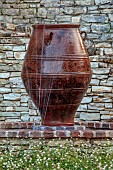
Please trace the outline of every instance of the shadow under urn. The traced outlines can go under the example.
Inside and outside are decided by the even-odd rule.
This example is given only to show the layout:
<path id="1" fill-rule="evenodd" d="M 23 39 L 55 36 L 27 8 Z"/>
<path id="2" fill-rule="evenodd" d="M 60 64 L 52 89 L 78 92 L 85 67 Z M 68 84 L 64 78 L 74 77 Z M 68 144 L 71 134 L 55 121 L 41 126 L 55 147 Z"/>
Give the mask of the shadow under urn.
<path id="1" fill-rule="evenodd" d="M 74 119 L 75 113 L 81 102 L 85 93 L 86 93 L 92 75 L 91 70 L 90 64 L 87 51 L 85 47 L 84 41 L 79 30 L 80 25 L 70 24 L 38 24 L 33 26 L 33 30 L 27 51 L 26 53 L 21 76 L 27 92 L 30 97 L 36 106 L 39 110 L 41 115 L 42 125 L 49 126 L 74 126 Z"/>

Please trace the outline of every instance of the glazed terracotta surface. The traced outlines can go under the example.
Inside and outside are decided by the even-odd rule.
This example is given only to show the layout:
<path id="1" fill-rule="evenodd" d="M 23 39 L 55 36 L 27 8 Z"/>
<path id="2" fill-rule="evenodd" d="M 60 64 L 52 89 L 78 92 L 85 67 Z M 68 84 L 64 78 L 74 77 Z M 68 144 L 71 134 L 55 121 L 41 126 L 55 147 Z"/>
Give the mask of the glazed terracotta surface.
<path id="1" fill-rule="evenodd" d="M 43 125 L 56 126 L 67 126 L 74 125 L 74 116 L 76 111 L 82 100 L 84 95 L 87 90 L 91 77 L 91 70 L 87 52 L 79 30 L 79 25 L 68 24 L 52 25 L 45 25 L 39 24 L 41 25 L 33 25 L 33 30 L 24 62 L 22 72 L 22 79 L 28 94 L 31 98 L 39 110 L 41 115 Z"/>

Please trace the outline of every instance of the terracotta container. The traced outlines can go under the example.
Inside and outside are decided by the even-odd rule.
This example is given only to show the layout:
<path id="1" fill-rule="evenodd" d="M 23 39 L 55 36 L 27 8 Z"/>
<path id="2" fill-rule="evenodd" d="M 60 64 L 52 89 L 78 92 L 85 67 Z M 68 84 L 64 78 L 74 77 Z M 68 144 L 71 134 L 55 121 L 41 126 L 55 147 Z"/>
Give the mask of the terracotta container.
<path id="1" fill-rule="evenodd" d="M 87 52 L 82 38 L 79 29 L 79 25 L 70 24 L 48 25 L 38 24 L 40 25 L 33 25 L 33 30 L 24 62 L 22 72 L 22 79 L 25 86 L 27 92 L 36 106 L 39 110 L 41 115 L 43 125 L 52 126 L 70 126 L 74 125 L 74 116 L 76 111 L 82 100 L 84 95 L 87 90 L 91 77 L 91 70 Z"/>

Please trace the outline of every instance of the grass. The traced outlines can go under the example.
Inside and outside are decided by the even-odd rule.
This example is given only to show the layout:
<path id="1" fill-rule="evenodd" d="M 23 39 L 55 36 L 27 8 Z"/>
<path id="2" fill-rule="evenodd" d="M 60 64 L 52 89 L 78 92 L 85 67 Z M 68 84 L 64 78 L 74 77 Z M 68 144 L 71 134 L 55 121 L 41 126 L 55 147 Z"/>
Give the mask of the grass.
<path id="1" fill-rule="evenodd" d="M 40 140 L 37 144 L 30 143 L 30 144 L 25 147 L 26 146 L 16 147 L 9 145 L 5 146 L 5 149 L 1 148 L 0 151 L 0 170 L 52 170 L 112 170 L 113 168 L 113 152 L 112 147 L 108 146 L 93 145 L 89 145 L 83 144 L 79 146 L 75 146 L 74 143 L 73 144 L 71 140 L 66 140 L 64 144 L 60 144 L 62 143 L 54 141 L 54 146 L 47 145 L 47 144 L 44 140 Z"/>

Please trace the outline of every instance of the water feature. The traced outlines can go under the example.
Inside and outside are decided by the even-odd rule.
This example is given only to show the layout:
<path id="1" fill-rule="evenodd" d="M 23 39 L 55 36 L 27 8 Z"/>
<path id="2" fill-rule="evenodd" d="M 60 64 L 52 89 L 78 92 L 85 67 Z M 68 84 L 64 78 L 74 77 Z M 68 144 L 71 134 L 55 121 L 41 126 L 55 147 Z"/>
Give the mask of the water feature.
<path id="1" fill-rule="evenodd" d="M 22 73 L 22 79 L 26 89 L 29 95 L 40 112 L 42 120 L 42 125 L 47 126 L 64 126 L 66 127 L 70 126 L 74 126 L 74 116 L 77 109 L 84 95 L 87 90 L 91 77 L 91 72 L 90 63 L 88 58 L 88 54 L 85 48 L 85 46 L 79 30 L 79 25 L 69 24 L 60 24 L 52 25 L 42 24 L 33 25 L 33 31 L 31 37 L 23 66 Z"/>

